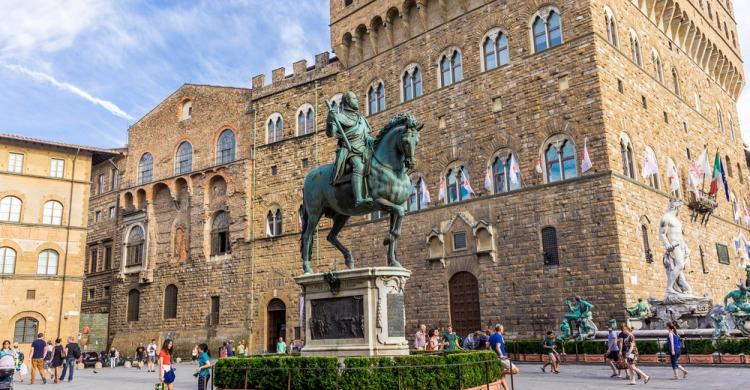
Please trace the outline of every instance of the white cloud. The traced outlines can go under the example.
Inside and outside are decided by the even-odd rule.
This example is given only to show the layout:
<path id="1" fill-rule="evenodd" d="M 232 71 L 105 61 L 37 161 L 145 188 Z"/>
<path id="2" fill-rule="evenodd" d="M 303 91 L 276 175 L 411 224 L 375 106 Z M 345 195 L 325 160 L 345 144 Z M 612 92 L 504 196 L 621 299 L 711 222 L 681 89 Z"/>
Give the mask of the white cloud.
<path id="1" fill-rule="evenodd" d="M 59 81 L 50 75 L 28 69 L 28 68 L 18 65 L 10 65 L 6 64 L 5 67 L 10 70 L 29 77 L 36 81 L 49 83 L 58 88 L 72 93 L 96 105 L 100 106 L 114 115 L 127 120 L 133 120 L 134 118 L 125 112 L 112 102 L 95 97 L 76 86 L 68 83 Z"/>
<path id="2" fill-rule="evenodd" d="M 99 0 L 61 0 L 57 1 L 39 0 L 4 0 L 0 14 L 0 58 L 25 56 L 38 51 L 45 52 L 56 52 L 70 47 L 78 35 L 97 21 L 104 9 L 104 3 Z"/>

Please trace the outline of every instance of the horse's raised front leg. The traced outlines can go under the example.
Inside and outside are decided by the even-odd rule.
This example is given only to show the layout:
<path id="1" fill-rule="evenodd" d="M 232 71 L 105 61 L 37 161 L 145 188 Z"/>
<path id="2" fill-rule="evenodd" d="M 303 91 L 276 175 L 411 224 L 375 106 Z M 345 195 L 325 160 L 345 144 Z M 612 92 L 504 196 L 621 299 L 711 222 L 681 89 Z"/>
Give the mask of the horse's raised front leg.
<path id="1" fill-rule="evenodd" d="M 333 225 L 326 239 L 343 254 L 345 261 L 345 265 L 350 269 L 354 267 L 352 255 L 350 251 L 339 241 L 338 236 L 341 230 L 346 224 L 350 217 L 346 215 L 336 214 L 333 218 Z"/>
<path id="2" fill-rule="evenodd" d="M 303 263 L 303 270 L 304 274 L 312 274 L 313 270 L 310 264 L 310 260 L 312 253 L 312 244 L 314 237 L 314 233 L 321 217 L 321 215 L 316 213 L 317 214 L 307 214 L 304 228 L 302 235 L 301 251 Z"/>
<path id="3" fill-rule="evenodd" d="M 390 228 L 388 237 L 385 241 L 388 247 L 388 266 L 393 267 L 401 267 L 401 265 L 398 261 L 396 255 L 396 244 L 400 234 L 400 229 L 404 214 L 403 209 L 399 210 L 392 210 L 390 214 Z"/>

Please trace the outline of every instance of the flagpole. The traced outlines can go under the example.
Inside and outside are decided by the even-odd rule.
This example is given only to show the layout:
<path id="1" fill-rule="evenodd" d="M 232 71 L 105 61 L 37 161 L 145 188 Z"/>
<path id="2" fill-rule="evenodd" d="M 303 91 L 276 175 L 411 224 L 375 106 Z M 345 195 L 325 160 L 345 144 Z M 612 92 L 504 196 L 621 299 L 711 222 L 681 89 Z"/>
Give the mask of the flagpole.
<path id="1" fill-rule="evenodd" d="M 705 194 L 705 179 L 707 172 L 704 172 L 702 181 L 702 185 L 701 194 Z M 707 155 L 707 145 L 704 145 L 704 150 L 706 153 Z M 706 157 L 708 160 L 708 155 Z"/>

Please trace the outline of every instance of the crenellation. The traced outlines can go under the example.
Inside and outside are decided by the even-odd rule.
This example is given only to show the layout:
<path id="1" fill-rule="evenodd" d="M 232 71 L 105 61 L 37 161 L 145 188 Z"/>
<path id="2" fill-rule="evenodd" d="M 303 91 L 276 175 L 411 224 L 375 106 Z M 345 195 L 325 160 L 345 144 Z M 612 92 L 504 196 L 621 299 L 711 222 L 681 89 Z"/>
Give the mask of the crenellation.
<path id="1" fill-rule="evenodd" d="M 278 83 L 284 80 L 285 80 L 286 75 L 284 66 L 276 69 L 272 70 L 272 82 L 274 83 Z"/>

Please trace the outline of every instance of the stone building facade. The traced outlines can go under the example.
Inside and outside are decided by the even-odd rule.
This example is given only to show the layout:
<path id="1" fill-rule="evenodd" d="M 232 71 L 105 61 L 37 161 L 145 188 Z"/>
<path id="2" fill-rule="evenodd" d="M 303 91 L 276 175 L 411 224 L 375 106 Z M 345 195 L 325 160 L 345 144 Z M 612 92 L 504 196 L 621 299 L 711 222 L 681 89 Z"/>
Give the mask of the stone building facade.
<path id="1" fill-rule="evenodd" d="M 3 299 L 0 303 L 0 332 L 4 338 L 18 342 L 28 357 L 30 344 L 41 331 L 47 339 L 64 338 L 77 335 L 79 328 L 85 245 L 87 241 L 87 222 L 91 166 L 117 155 L 107 150 L 59 143 L 20 136 L 2 134 L 0 138 L 0 287 Z"/>
<path id="2" fill-rule="evenodd" d="M 685 233 L 693 254 L 687 275 L 697 293 L 718 299 L 742 275 L 747 259 L 744 239 L 750 235 L 744 214 L 748 197 L 747 167 L 737 122 L 736 101 L 744 82 L 731 3 L 666 0 L 513 1 L 509 0 L 331 0 L 331 41 L 337 57 L 319 53 L 313 64 L 297 61 L 289 74 L 283 67 L 272 71 L 270 83 L 261 75 L 253 77 L 251 89 L 185 85 L 130 129 L 124 184 L 120 193 L 122 262 L 113 289 L 110 336 L 114 344 L 131 344 L 155 336 L 172 336 L 188 345 L 199 339 L 247 339 L 253 351 L 271 351 L 274 337 L 299 337 L 299 289 L 292 278 L 300 273 L 299 218 L 304 175 L 313 167 L 332 162 L 337 142 L 324 134 L 326 98 L 340 108 L 342 92 L 354 90 L 374 130 L 394 114 L 407 111 L 424 121 L 415 170 L 410 174 L 415 187 L 397 250 L 402 264 L 414 273 L 406 288 L 407 329 L 423 322 L 439 327 L 451 323 L 462 332 L 503 322 L 512 335 L 531 336 L 559 326 L 564 299 L 578 293 L 594 303 L 596 322 L 625 317 L 621 307 L 641 297 L 662 296 L 665 282 L 657 224 L 671 196 L 690 200 L 688 169 L 705 148 L 712 159 L 717 150 L 726 169 L 731 202 L 718 193 L 718 207 L 706 226 L 691 221 L 684 209 Z M 341 238 L 353 251 L 357 265 L 384 265 L 387 220 L 375 216 L 353 218 Z M 316 240 L 313 262 L 317 272 L 343 266 L 340 254 L 324 240 Z M 220 158 L 220 136 L 225 129 L 233 130 L 235 154 L 230 163 Z M 659 172 L 644 178 L 642 174 L 646 155 L 654 159 Z M 142 259 L 128 258 L 130 250 L 143 250 Z M 226 239 L 231 251 L 214 254 Z M 324 237 L 330 224 L 325 220 L 318 237 Z M 422 188 L 429 190 L 431 202 L 427 204 Z M 191 153 L 181 143 L 191 141 Z"/>
<path id="3" fill-rule="evenodd" d="M 123 175 L 126 149 L 114 150 L 121 154 L 94 165 L 91 171 L 91 179 L 90 198 L 88 206 L 88 232 L 85 253 L 86 259 L 83 265 L 84 278 L 81 308 L 81 344 L 86 350 L 101 351 L 108 346 L 108 332 L 110 307 L 114 277 L 119 269 L 119 254 L 121 247 L 117 245 L 119 230 L 119 191 L 121 179 Z"/>

